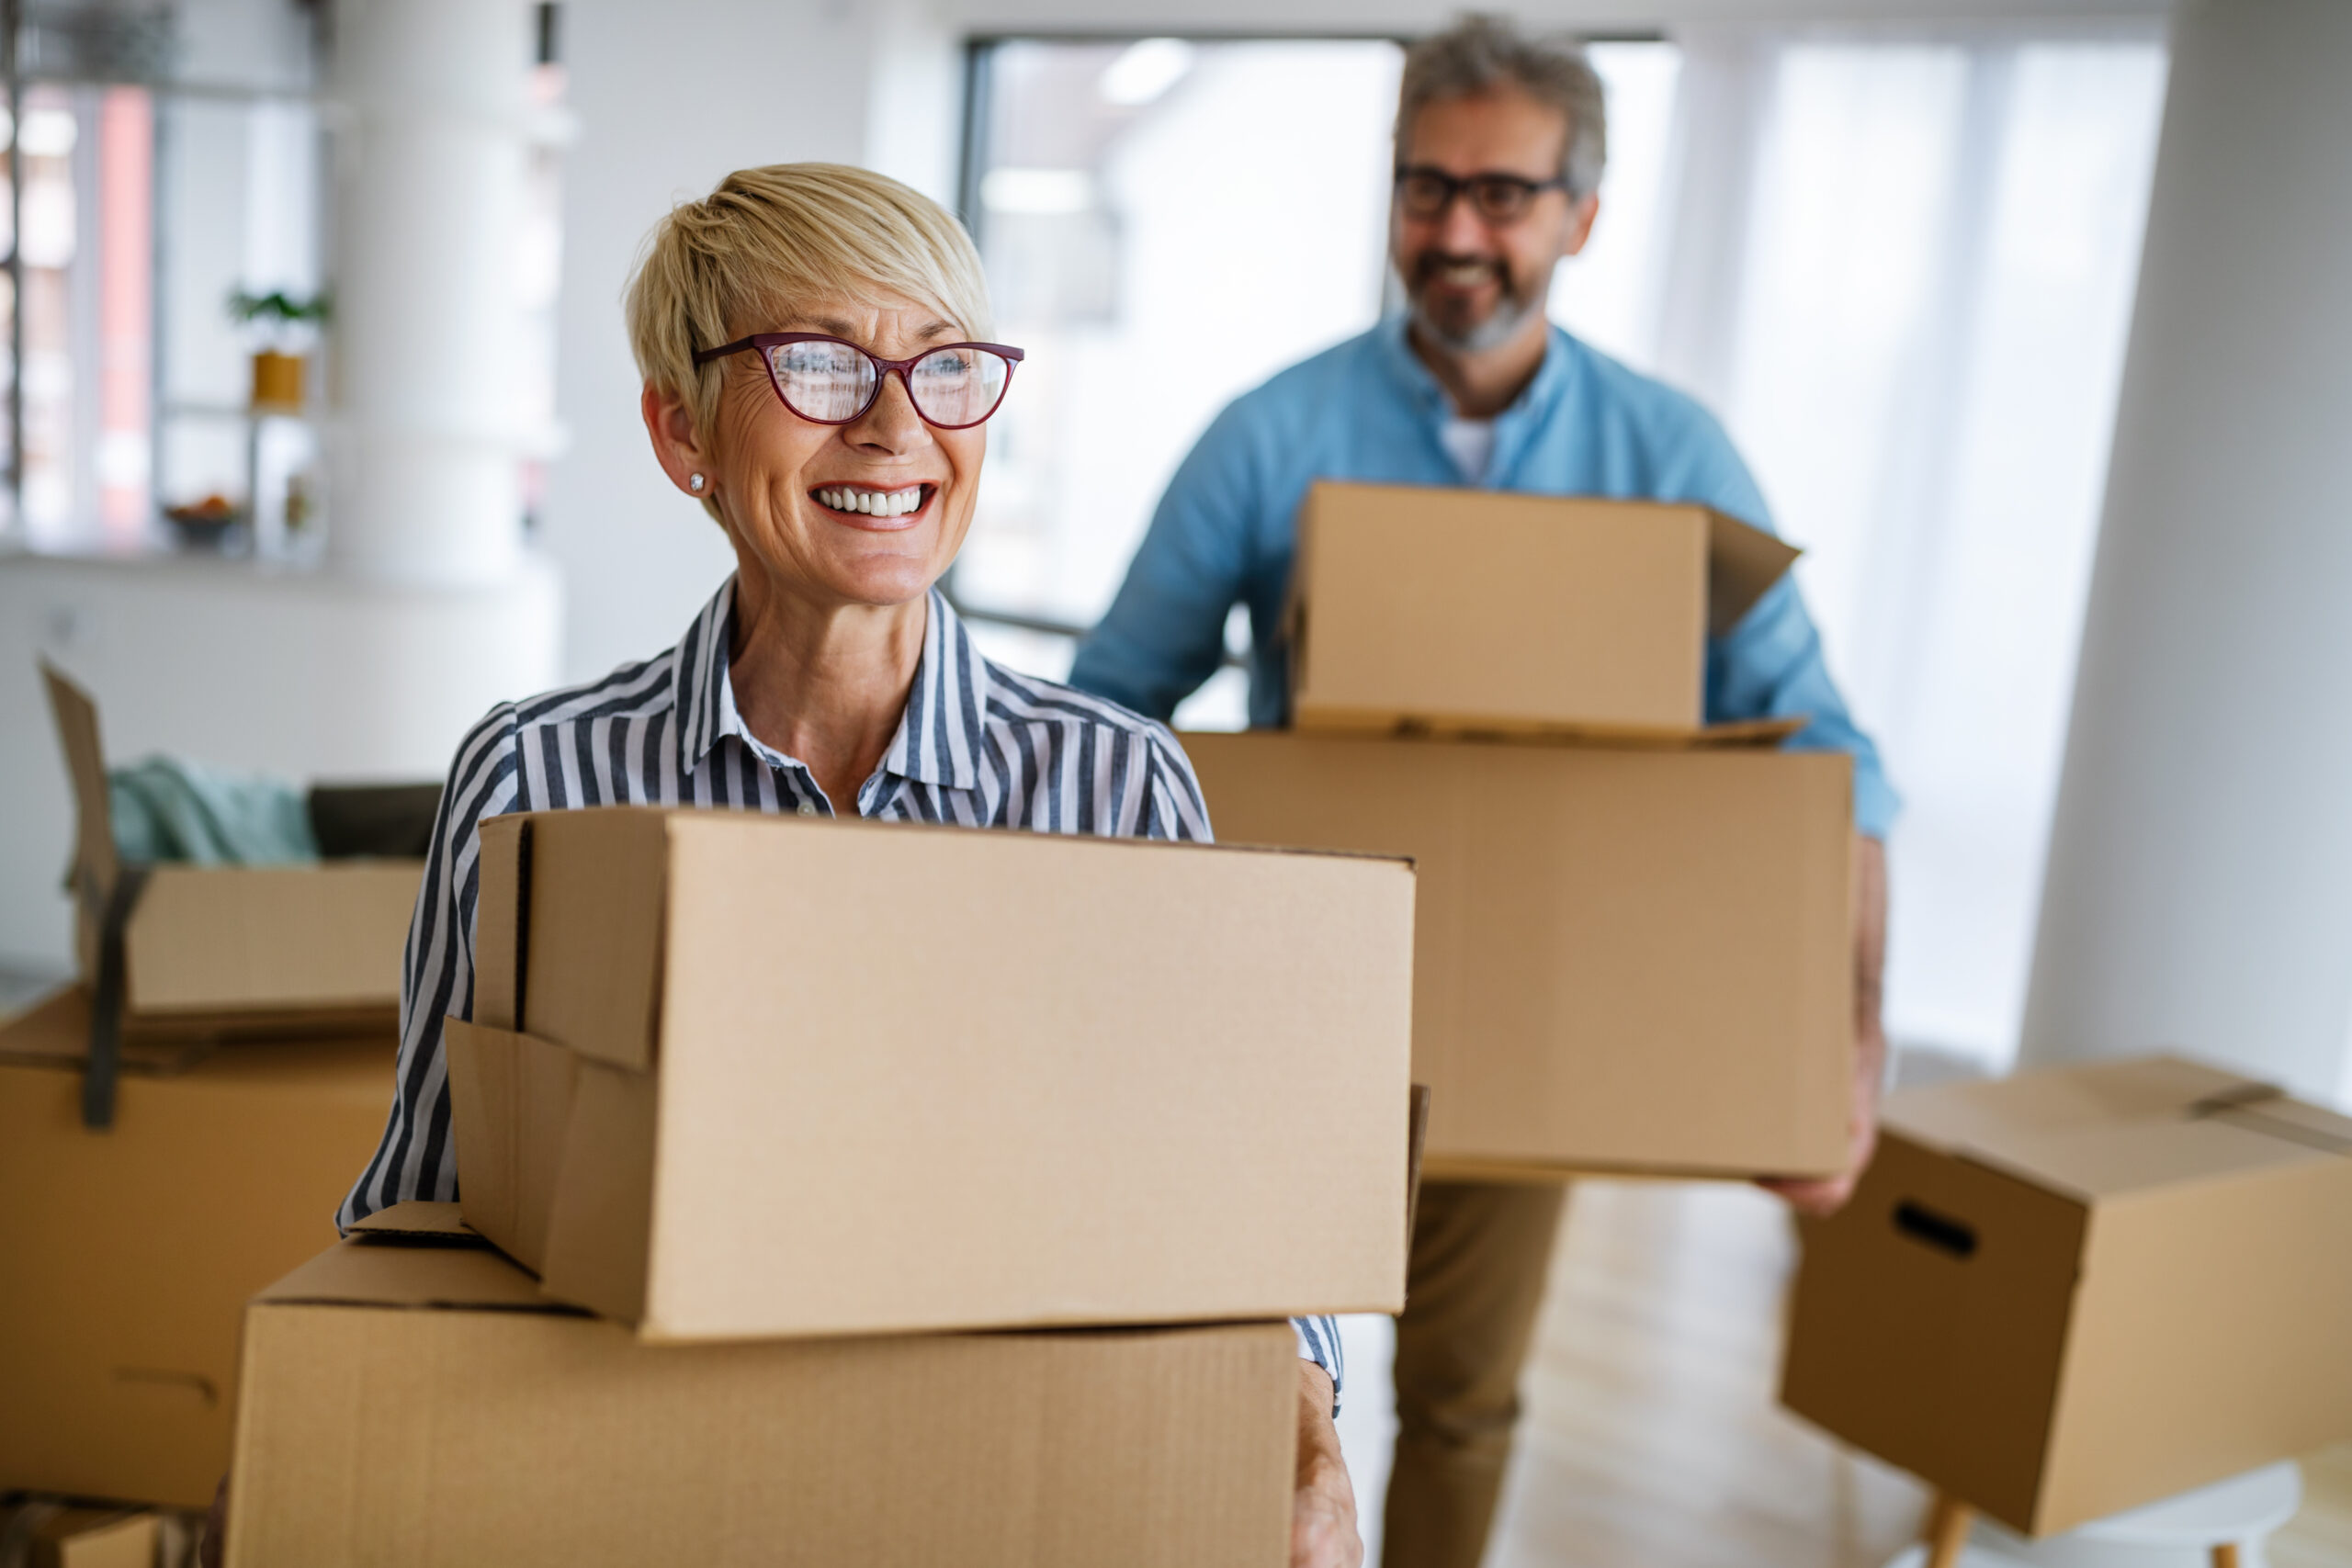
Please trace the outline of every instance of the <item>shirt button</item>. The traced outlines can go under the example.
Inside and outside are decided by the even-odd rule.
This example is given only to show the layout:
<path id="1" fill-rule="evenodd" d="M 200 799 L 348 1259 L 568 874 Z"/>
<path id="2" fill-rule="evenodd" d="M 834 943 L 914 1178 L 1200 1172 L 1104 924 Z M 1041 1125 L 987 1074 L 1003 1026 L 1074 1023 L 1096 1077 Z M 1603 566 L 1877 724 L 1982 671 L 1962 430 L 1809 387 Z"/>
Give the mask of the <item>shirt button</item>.
<path id="1" fill-rule="evenodd" d="M 813 817 L 819 814 L 818 807 L 814 802 L 804 798 L 797 805 L 797 815 L 804 817 Z"/>

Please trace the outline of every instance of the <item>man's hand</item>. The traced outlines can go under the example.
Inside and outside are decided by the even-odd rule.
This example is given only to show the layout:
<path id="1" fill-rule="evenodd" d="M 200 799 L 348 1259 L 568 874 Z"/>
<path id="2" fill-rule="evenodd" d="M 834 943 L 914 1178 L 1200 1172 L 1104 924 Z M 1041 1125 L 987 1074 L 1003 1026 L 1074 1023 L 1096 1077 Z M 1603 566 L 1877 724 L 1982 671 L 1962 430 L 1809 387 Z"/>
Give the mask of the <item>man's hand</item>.
<path id="1" fill-rule="evenodd" d="M 1887 877 L 1883 845 L 1873 838 L 1856 839 L 1855 963 L 1856 1046 L 1849 1114 L 1848 1164 L 1839 1175 L 1825 1179 L 1767 1179 L 1758 1184 L 1779 1194 L 1801 1213 L 1821 1218 L 1834 1213 L 1847 1201 L 1876 1149 L 1878 1104 L 1888 1048 L 1880 1016 L 1887 902 Z"/>
<path id="2" fill-rule="evenodd" d="M 1295 1482 L 1290 1568 L 1362 1568 L 1363 1549 L 1357 1529 L 1354 1495 L 1331 1416 L 1333 1389 L 1329 1375 L 1311 1362 L 1301 1359 Z"/>

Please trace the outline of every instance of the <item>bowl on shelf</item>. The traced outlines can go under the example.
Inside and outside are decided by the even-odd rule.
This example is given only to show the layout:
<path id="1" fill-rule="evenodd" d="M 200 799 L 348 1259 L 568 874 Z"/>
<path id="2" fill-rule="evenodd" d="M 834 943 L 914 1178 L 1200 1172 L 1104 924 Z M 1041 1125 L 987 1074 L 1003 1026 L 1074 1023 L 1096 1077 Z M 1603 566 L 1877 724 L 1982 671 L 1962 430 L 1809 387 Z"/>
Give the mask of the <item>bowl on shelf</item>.
<path id="1" fill-rule="evenodd" d="M 195 502 L 164 508 L 163 515 L 181 542 L 193 548 L 220 549 L 239 525 L 244 521 L 244 509 L 216 492 Z"/>

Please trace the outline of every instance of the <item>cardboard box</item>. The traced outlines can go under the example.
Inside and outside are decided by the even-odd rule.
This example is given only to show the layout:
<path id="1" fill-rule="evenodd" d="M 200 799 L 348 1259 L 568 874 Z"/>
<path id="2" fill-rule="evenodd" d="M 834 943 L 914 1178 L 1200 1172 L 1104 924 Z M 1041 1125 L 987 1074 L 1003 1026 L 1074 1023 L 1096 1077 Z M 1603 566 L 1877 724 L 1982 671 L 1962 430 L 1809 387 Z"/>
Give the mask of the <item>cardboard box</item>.
<path id="1" fill-rule="evenodd" d="M 1425 1168 L 1430 1178 L 1500 1178 L 1584 1170 L 1690 1175 L 1827 1174 L 1844 1166 L 1853 1043 L 1849 761 L 1843 754 L 1737 750 L 1659 750 L 1249 733 L 1182 736 L 1223 840 L 1410 854 L 1418 866 L 1413 1077 L 1432 1089 Z"/>
<path id="2" fill-rule="evenodd" d="M 0 1507 L 0 1561 L 9 1568 L 169 1568 L 185 1539 L 176 1520 L 153 1512 L 110 1507 L 85 1507 L 42 1499 Z"/>
<path id="3" fill-rule="evenodd" d="M 447 1030 L 462 1197 L 468 1219 L 568 1299 L 666 1340 L 1100 1323 L 1177 1322 L 1400 1308 L 1404 1283 L 1413 874 L 1399 860 L 708 812 L 614 808 L 494 818 L 481 829 L 474 1024 Z"/>
<path id="4" fill-rule="evenodd" d="M 617 1325 L 554 1308 L 523 1271 L 488 1249 L 392 1245 L 355 1237 L 263 1292 L 247 1315 L 226 1562 L 233 1568 L 325 1568 L 375 1562 L 496 1563 L 510 1568 L 605 1562 L 1065 1568 L 1279 1568 L 1286 1562 L 1298 1384 L 1295 1341 L 1285 1324 L 647 1348 Z"/>
<path id="5" fill-rule="evenodd" d="M 1807 1227 L 1781 1397 L 1792 1409 L 2028 1535 L 2053 1533 L 2352 1437 L 2352 1122 L 2222 1071 L 2168 1056 L 2035 1073 L 2004 1081 L 1937 1086 L 1890 1097 L 1878 1155 L 1851 1202 L 1832 1220 Z"/>
<path id="6" fill-rule="evenodd" d="M 1705 638 L 1728 630 L 1800 553 L 1776 537 L 1700 506 L 1476 491 L 1317 481 L 1301 506 L 1293 586 L 1291 668 L 1294 724 L 1302 730 L 1684 735 L 1702 728 Z"/>
<path id="7" fill-rule="evenodd" d="M 129 1048 L 113 1128 L 94 1133 L 80 1121 L 80 1070 L 89 1025 L 87 998 L 71 990 L 0 1030 L 0 1491 L 17 1488 L 204 1509 L 228 1463 L 238 1325 L 245 1300 L 333 1237 L 333 1213 L 376 1148 L 391 1097 L 394 1049 L 390 1040 Z"/>
<path id="8" fill-rule="evenodd" d="M 317 1036 L 323 1033 L 390 1032 L 396 1025 L 402 951 L 424 863 L 407 859 L 326 861 L 306 865 L 254 866 L 161 864 L 131 874 L 116 849 L 96 712 L 88 696 L 53 670 L 43 669 L 76 800 L 77 835 L 73 881 L 78 895 L 77 944 L 85 984 L 100 985 L 107 911 L 134 874 L 121 935 L 124 1038 Z"/>

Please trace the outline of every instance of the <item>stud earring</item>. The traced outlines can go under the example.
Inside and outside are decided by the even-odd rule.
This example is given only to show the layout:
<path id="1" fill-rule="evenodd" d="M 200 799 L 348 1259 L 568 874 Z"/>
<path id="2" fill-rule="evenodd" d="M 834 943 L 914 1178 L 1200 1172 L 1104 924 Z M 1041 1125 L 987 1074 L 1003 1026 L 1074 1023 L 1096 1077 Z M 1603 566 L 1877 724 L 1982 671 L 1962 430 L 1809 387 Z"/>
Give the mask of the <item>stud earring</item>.
<path id="1" fill-rule="evenodd" d="M 690 490 L 698 493 L 705 489 L 705 476 L 700 473 L 695 473 L 690 476 L 689 484 Z"/>

